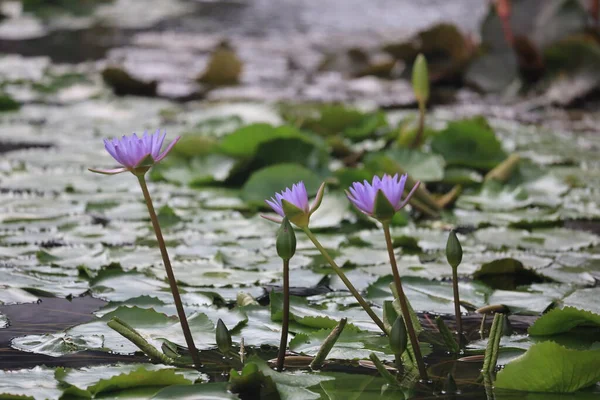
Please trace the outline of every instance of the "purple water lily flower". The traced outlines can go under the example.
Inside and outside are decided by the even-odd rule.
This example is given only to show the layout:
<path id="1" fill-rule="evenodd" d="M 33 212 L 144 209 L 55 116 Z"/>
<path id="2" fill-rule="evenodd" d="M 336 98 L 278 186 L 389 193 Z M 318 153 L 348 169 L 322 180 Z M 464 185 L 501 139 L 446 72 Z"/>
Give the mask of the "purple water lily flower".
<path id="1" fill-rule="evenodd" d="M 104 139 L 105 148 L 108 152 L 122 167 L 114 169 L 90 169 L 90 171 L 99 173 L 112 175 L 128 171 L 134 172 L 137 168 L 144 167 L 148 167 L 161 161 L 169 153 L 180 138 L 176 137 L 162 153 L 161 150 L 166 136 L 166 132 L 161 133 L 158 129 L 156 133 L 149 135 L 146 131 L 140 138 L 134 133 L 130 136 L 124 136 L 120 139 Z M 139 165 L 143 162 L 144 165 Z"/>
<path id="2" fill-rule="evenodd" d="M 392 177 L 386 174 L 380 179 L 377 175 L 374 177 L 371 184 L 366 180 L 362 183 L 355 181 L 346 193 L 348 198 L 353 204 L 357 208 L 362 212 L 367 215 L 374 217 L 376 197 L 380 190 L 396 212 L 406 205 L 420 184 L 418 181 L 408 195 L 403 200 L 402 197 L 407 177 L 406 173 L 401 176 L 397 174 Z"/>
<path id="3" fill-rule="evenodd" d="M 264 200 L 276 213 L 282 217 L 286 216 L 286 207 L 288 210 L 288 217 L 290 221 L 299 226 L 307 226 L 310 217 L 320 205 L 322 200 L 325 185 L 323 183 L 318 190 L 316 197 L 311 207 L 309 207 L 308 195 L 304 183 L 301 181 L 292 186 L 292 188 L 287 188 L 274 196 L 269 200 Z M 281 219 L 263 215 L 264 218 L 281 224 Z M 283 205 L 285 200 L 290 206 Z"/>

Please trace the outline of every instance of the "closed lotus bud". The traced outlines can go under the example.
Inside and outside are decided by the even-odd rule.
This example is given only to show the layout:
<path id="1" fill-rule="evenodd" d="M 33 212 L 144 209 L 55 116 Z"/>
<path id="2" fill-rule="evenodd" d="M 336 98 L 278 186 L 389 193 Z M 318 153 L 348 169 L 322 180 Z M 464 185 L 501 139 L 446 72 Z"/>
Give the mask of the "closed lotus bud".
<path id="1" fill-rule="evenodd" d="M 294 231 L 292 226 L 288 218 L 284 217 L 280 227 L 277 233 L 276 246 L 277 252 L 280 257 L 284 260 L 289 260 L 294 256 L 296 249 L 296 239 Z"/>
<path id="2" fill-rule="evenodd" d="M 423 54 L 419 54 L 416 59 L 413 65 L 412 78 L 412 83 L 414 94 L 421 106 L 424 106 L 427 102 L 429 98 L 429 79 L 427 62 Z"/>
<path id="3" fill-rule="evenodd" d="M 446 248 L 446 255 L 448 263 L 453 267 L 451 268 L 457 268 L 460 263 L 461 263 L 463 254 L 461 245 L 454 231 L 451 231 L 448 238 Z"/>
<path id="4" fill-rule="evenodd" d="M 232 346 L 232 342 L 231 335 L 228 329 L 220 318 L 217 323 L 216 332 L 216 338 L 217 346 L 220 352 L 224 355 L 228 354 L 230 351 Z"/>
<path id="5" fill-rule="evenodd" d="M 407 332 L 405 324 L 403 318 L 400 316 L 398 316 L 395 321 L 392 327 L 389 338 L 390 346 L 392 350 L 395 355 L 400 355 L 406 350 L 407 344 Z"/>

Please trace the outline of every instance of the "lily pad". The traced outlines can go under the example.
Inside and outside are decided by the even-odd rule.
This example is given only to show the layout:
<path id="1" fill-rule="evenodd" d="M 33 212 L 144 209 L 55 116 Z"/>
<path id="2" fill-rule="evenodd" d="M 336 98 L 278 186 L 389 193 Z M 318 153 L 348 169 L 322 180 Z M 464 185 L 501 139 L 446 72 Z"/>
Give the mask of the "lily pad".
<path id="1" fill-rule="evenodd" d="M 504 211 L 518 209 L 528 207 L 532 202 L 528 195 L 527 191 L 523 188 L 519 186 L 511 187 L 495 181 L 487 181 L 477 193 L 471 194 L 466 193 L 460 196 L 456 203 L 457 207 L 468 209 L 476 208 L 481 210 L 490 211 Z"/>
<path id="2" fill-rule="evenodd" d="M 53 357 L 59 357 L 67 354 L 71 354 L 87 350 L 101 350 L 103 347 L 103 337 L 99 335 L 79 336 L 71 336 L 63 332 L 56 334 L 32 335 L 15 338 L 11 341 L 11 346 L 17 350 L 47 355 Z"/>
<path id="3" fill-rule="evenodd" d="M 274 196 L 276 192 L 283 191 L 286 187 L 290 187 L 296 182 L 303 181 L 309 195 L 315 195 L 321 183 L 321 179 L 312 171 L 298 164 L 277 164 L 259 170 L 253 173 L 242 188 L 241 197 L 252 205 L 265 205 L 264 201 Z"/>
<path id="4" fill-rule="evenodd" d="M 216 382 L 212 383 L 206 383 L 191 385 L 171 385 L 157 392 L 152 398 L 156 400 L 168 400 L 172 399 L 185 400 L 203 399 L 204 400 L 231 400 L 240 399 L 237 395 L 228 391 L 228 383 L 224 382 Z"/>
<path id="5" fill-rule="evenodd" d="M 252 158 L 258 150 L 261 144 L 278 139 L 297 139 L 311 143 L 310 139 L 291 126 L 285 126 L 275 127 L 269 124 L 263 123 L 257 123 L 242 127 L 228 135 L 224 137 L 219 145 L 220 151 L 229 156 L 240 158 Z"/>
<path id="6" fill-rule="evenodd" d="M 54 377 L 54 369 L 37 366 L 31 369 L 11 370 L 0 370 L 0 398 L 17 399 L 57 399 L 63 393 Z"/>
<path id="7" fill-rule="evenodd" d="M 488 228 L 479 230 L 475 234 L 475 238 L 482 243 L 490 247 L 499 249 L 505 247 L 552 252 L 556 252 L 580 249 L 590 247 L 600 242 L 600 238 L 594 234 L 561 228 L 535 229 L 531 231 L 517 230 L 501 228 Z"/>
<path id="8" fill-rule="evenodd" d="M 535 321 L 533 325 L 527 329 L 530 335 L 553 335 L 564 332 L 567 332 L 578 326 L 593 326 L 600 327 L 600 315 L 592 312 L 583 310 L 573 307 L 563 307 L 565 308 L 551 310 Z"/>
<path id="9" fill-rule="evenodd" d="M 481 280 L 492 287 L 501 289 L 512 288 L 522 285 L 534 283 L 540 283 L 548 280 L 538 274 L 536 270 L 525 268 L 520 261 L 513 258 L 503 258 L 483 264 L 473 275 L 473 279 Z"/>
<path id="10" fill-rule="evenodd" d="M 342 359 L 346 360 L 361 359 L 368 359 L 371 352 L 377 354 L 380 359 L 388 360 L 392 361 L 394 357 L 390 348 L 387 337 L 372 333 L 361 331 L 355 327 L 351 326 L 346 326 L 327 357 L 330 359 Z M 324 329 L 309 334 L 301 333 L 297 334 L 289 343 L 290 349 L 293 351 L 312 356 L 316 355 L 325 339 L 329 335 L 330 330 Z"/>
<path id="11" fill-rule="evenodd" d="M 502 389 L 508 389 L 529 392 L 571 393 L 594 384 L 600 380 L 600 350 L 576 350 L 568 349 L 553 342 L 549 341 L 534 345 L 522 356 L 509 363 L 497 375 L 495 386 Z"/>
<path id="12" fill-rule="evenodd" d="M 470 167 L 483 170 L 490 170 L 506 158 L 506 154 L 502 148 L 501 142 L 499 141 L 494 132 L 487 122 L 483 117 L 477 117 L 472 119 L 468 119 L 450 122 L 445 130 L 441 132 L 432 139 L 431 145 L 432 151 L 443 156 L 448 165 L 457 166 Z"/>
<path id="13" fill-rule="evenodd" d="M 582 310 L 590 311 L 597 314 L 600 314 L 600 306 L 596 300 L 600 292 L 600 288 L 596 287 L 592 288 L 587 288 L 579 289 L 575 291 L 568 296 L 563 299 L 563 304 L 566 306 L 570 306 L 578 308 Z"/>
<path id="14" fill-rule="evenodd" d="M 114 317 L 118 317 L 130 325 L 146 338 L 153 345 L 160 348 L 163 339 L 182 345 L 186 343 L 177 317 L 171 317 L 157 312 L 152 309 L 144 309 L 136 307 L 128 307 L 122 306 L 95 321 L 76 326 L 67 330 L 66 335 L 85 338 L 101 334 L 104 338 L 104 350 L 122 354 L 131 354 L 140 350 L 135 345 L 107 326 L 107 322 Z M 191 315 L 188 319 L 198 349 L 207 349 L 215 346 L 215 324 L 203 313 Z"/>
<path id="15" fill-rule="evenodd" d="M 403 170 L 410 175 L 412 179 L 424 182 L 440 181 L 444 176 L 445 161 L 442 157 L 438 155 L 405 148 L 399 148 L 380 153 L 369 154 L 365 159 L 365 163 L 368 167 L 378 165 L 384 165 L 391 162 L 397 164 Z M 382 168 L 371 168 L 377 170 Z"/>

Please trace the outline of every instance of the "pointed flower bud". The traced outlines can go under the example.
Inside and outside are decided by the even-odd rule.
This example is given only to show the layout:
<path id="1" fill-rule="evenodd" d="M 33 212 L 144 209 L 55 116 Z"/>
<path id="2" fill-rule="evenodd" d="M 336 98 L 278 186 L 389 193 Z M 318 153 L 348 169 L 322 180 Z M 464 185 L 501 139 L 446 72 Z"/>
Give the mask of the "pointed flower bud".
<path id="1" fill-rule="evenodd" d="M 278 255 L 284 260 L 289 260 L 294 256 L 296 249 L 296 239 L 294 231 L 292 226 L 289 221 L 288 217 L 284 217 L 282 221 L 281 226 L 277 232 L 276 247 Z"/>
<path id="2" fill-rule="evenodd" d="M 366 179 L 363 183 L 357 182 L 353 183 L 346 193 L 348 198 L 359 211 L 380 221 L 385 222 L 389 221 L 397 211 L 406 205 L 421 183 L 417 182 L 406 197 L 402 200 L 407 175 L 405 174 L 400 177 L 397 174 L 392 177 L 386 174 L 381 178 L 375 176 L 370 184 Z"/>
<path id="3" fill-rule="evenodd" d="M 232 345 L 232 340 L 231 335 L 228 329 L 220 318 L 217 323 L 216 332 L 216 338 L 217 346 L 220 352 L 224 355 L 228 354 L 230 352 Z"/>
<path id="4" fill-rule="evenodd" d="M 457 268 L 460 263 L 461 263 L 463 254 L 461 245 L 454 231 L 451 231 L 448 237 L 446 248 L 446 255 L 448 263 L 453 267 L 451 268 Z"/>
<path id="5" fill-rule="evenodd" d="M 323 196 L 325 183 L 321 184 L 314 201 L 312 207 L 309 208 L 308 195 L 304 183 L 301 181 L 292 186 L 292 188 L 287 188 L 280 193 L 276 193 L 270 200 L 265 200 L 268 205 L 278 214 L 282 217 L 287 217 L 289 221 L 300 227 L 307 227 L 311 216 L 320 206 Z M 283 219 L 263 215 L 262 217 L 271 221 L 281 223 Z"/>
<path id="6" fill-rule="evenodd" d="M 398 316 L 395 321 L 392 327 L 389 338 L 390 343 L 390 347 L 395 355 L 401 355 L 406 350 L 408 337 L 407 336 L 407 331 L 402 316 Z"/>
<path id="7" fill-rule="evenodd" d="M 167 132 L 161 133 L 159 129 L 156 133 L 150 135 L 146 132 L 139 138 L 135 133 L 131 136 L 124 136 L 120 139 L 104 139 L 105 149 L 122 167 L 114 169 L 89 169 L 90 171 L 98 173 L 112 175 L 124 172 L 129 171 L 137 175 L 143 175 L 155 164 L 159 162 L 169 153 L 180 138 L 178 136 L 162 153 L 161 150 Z"/>
<path id="8" fill-rule="evenodd" d="M 454 378 L 452 373 L 448 373 L 446 381 L 444 385 L 444 389 L 443 393 L 448 394 L 456 394 L 458 389 Z"/>
<path id="9" fill-rule="evenodd" d="M 427 103 L 430 94 L 428 68 L 426 59 L 423 54 L 419 54 L 416 59 L 413 66 L 412 77 L 412 84 L 414 93 L 419 103 L 423 105 Z"/>

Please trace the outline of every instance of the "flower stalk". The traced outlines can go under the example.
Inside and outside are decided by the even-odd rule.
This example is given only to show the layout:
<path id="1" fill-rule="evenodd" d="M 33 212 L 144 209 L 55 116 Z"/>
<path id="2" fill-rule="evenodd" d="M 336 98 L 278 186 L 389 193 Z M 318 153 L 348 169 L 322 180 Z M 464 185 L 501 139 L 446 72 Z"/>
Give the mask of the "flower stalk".
<path id="1" fill-rule="evenodd" d="M 183 333 L 193 361 L 196 368 L 201 368 L 201 364 L 198 352 L 193 339 L 182 302 L 177 284 L 166 247 L 165 243 L 159 223 L 147 185 L 144 174 L 137 175 L 140 186 L 142 190 L 145 201 L 155 233 L 167 275 L 179 319 L 182 327 Z"/>
<path id="2" fill-rule="evenodd" d="M 285 359 L 289 326 L 290 291 L 289 288 L 289 261 L 294 256 L 296 249 L 296 237 L 292 226 L 287 216 L 283 218 L 280 228 L 277 233 L 276 246 L 277 253 L 283 262 L 283 304 L 282 329 L 277 364 L 278 371 L 283 371 Z"/>
<path id="3" fill-rule="evenodd" d="M 400 276 L 397 265 L 393 248 L 389 225 L 389 221 L 387 222 L 382 222 L 389 257 L 393 275 L 394 282 L 398 295 L 398 299 L 403 317 L 413 350 L 421 379 L 428 380 L 427 372 L 420 349 L 418 340 L 411 317 L 406 298 L 403 289 Z"/>
<path id="4" fill-rule="evenodd" d="M 355 298 L 365 311 L 370 316 L 373 321 L 385 334 L 389 334 L 385 327 L 384 323 L 381 320 L 352 284 L 341 269 L 313 234 L 308 227 L 303 227 L 302 229 L 307 236 L 327 261 Z"/>
<path id="5" fill-rule="evenodd" d="M 277 371 L 283 371 L 285 359 L 287 344 L 288 333 L 289 325 L 289 307 L 290 303 L 289 298 L 289 259 L 287 260 L 283 260 L 283 306 L 282 325 L 282 329 L 279 350 L 277 361 Z"/>
<path id="6" fill-rule="evenodd" d="M 459 348 L 463 348 L 463 340 L 462 315 L 460 307 L 460 300 L 458 282 L 458 267 L 462 260 L 462 248 L 458 239 L 454 231 L 451 231 L 448 238 L 446 248 L 446 255 L 448 263 L 452 266 L 452 275 L 453 289 L 455 313 L 457 330 L 457 341 Z"/>

